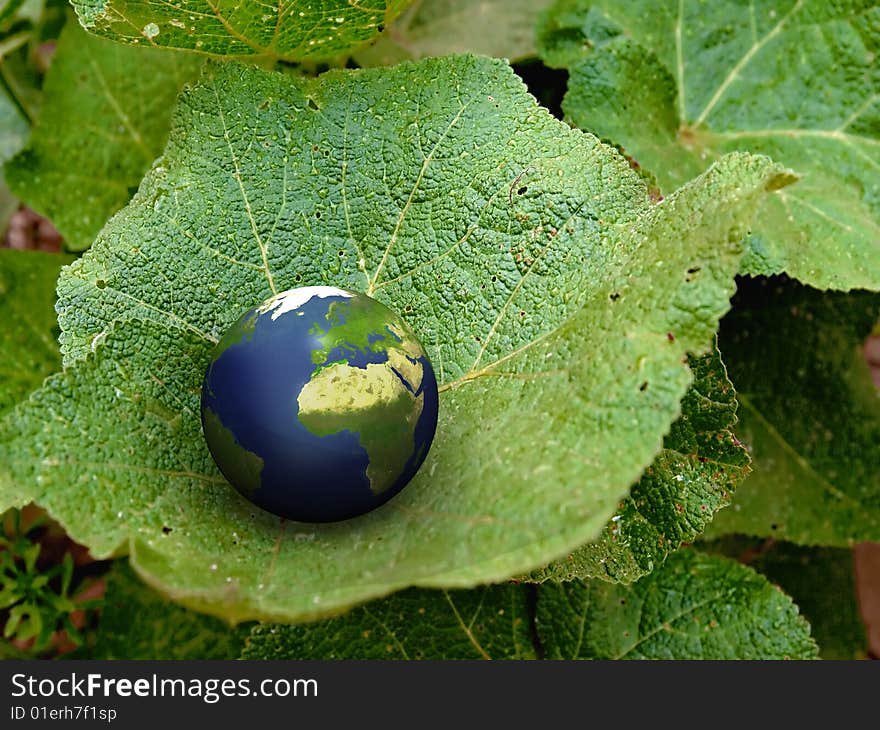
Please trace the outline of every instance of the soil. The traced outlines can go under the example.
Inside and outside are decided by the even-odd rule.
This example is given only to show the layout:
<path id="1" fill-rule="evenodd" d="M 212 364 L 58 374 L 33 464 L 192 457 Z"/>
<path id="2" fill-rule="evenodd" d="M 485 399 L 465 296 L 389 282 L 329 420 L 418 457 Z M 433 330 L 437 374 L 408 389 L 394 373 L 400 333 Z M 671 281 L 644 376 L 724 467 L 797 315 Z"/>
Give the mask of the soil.
<path id="1" fill-rule="evenodd" d="M 33 211 L 26 208 L 21 208 L 12 215 L 5 235 L 3 239 L 3 247 L 21 250 L 39 250 L 53 252 L 59 252 L 63 244 L 62 238 L 50 222 Z"/>

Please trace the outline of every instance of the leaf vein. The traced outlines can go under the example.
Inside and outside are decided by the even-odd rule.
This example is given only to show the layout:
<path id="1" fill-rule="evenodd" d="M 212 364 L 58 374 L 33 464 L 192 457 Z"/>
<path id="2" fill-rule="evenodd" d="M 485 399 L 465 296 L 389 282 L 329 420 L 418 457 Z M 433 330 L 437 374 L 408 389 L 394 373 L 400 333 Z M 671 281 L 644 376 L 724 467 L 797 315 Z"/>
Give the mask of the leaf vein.
<path id="1" fill-rule="evenodd" d="M 269 266 L 267 249 L 262 240 L 253 214 L 249 198 L 243 184 L 239 162 L 231 140 L 223 106 L 216 83 L 212 83 L 212 87 L 217 101 L 217 107 L 223 130 L 225 139 L 235 170 L 235 177 L 244 203 L 248 219 L 256 242 L 259 248 L 263 262 L 264 273 L 272 293 L 277 295 L 277 291 L 271 270 Z"/>

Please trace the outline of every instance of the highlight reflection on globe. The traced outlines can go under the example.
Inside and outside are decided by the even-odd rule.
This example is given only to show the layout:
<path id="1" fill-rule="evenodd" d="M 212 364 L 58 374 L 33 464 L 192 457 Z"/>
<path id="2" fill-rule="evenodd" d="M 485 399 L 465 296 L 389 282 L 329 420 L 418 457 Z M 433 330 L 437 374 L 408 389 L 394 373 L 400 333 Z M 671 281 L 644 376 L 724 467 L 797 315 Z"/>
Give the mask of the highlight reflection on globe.
<path id="1" fill-rule="evenodd" d="M 414 334 L 398 315 L 367 295 L 331 287 L 302 287 L 283 292 L 244 314 L 224 335 L 214 353 L 202 387 L 202 423 L 210 452 L 224 475 L 237 490 L 260 507 L 288 519 L 309 522 L 337 521 L 360 515 L 384 503 L 406 486 L 424 461 L 434 436 L 438 413 L 438 392 L 433 368 Z"/>

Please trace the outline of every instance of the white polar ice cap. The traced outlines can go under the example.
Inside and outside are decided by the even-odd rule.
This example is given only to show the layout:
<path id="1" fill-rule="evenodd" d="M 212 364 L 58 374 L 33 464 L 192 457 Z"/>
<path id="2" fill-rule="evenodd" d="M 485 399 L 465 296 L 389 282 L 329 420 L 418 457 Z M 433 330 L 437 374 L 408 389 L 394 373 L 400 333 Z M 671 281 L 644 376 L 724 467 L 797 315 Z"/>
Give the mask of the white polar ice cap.
<path id="1" fill-rule="evenodd" d="M 273 321 L 285 314 L 298 309 L 315 297 L 321 298 L 336 297 L 352 298 L 353 294 L 345 290 L 330 286 L 307 286 L 287 290 L 274 296 L 257 309 L 260 314 L 272 313 L 271 317 Z"/>

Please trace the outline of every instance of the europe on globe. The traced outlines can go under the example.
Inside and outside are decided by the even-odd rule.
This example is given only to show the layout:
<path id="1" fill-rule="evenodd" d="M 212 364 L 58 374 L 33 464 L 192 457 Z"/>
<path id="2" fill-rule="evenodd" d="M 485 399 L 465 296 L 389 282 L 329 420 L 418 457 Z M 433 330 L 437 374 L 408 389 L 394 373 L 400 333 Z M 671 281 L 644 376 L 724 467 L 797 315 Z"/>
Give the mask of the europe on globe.
<path id="1" fill-rule="evenodd" d="M 395 312 L 365 294 L 327 286 L 299 287 L 281 293 L 241 316 L 222 337 L 213 354 L 203 382 L 201 408 L 203 430 L 211 454 L 224 476 L 241 494 L 261 508 L 293 521 L 328 522 L 356 517 L 388 501 L 408 484 L 424 460 L 433 441 L 438 415 L 438 390 L 433 368 L 412 330 Z"/>

